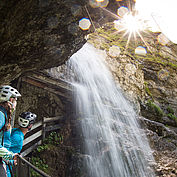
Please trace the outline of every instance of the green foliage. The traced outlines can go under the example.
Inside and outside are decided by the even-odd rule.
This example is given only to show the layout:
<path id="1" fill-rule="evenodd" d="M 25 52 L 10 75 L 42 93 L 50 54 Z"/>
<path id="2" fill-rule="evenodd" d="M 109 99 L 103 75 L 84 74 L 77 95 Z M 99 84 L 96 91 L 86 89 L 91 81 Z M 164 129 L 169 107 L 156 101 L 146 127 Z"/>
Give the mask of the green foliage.
<path id="1" fill-rule="evenodd" d="M 164 114 L 160 107 L 158 106 L 150 100 L 149 99 L 147 105 L 149 109 L 157 115 L 157 116 L 162 117 Z"/>
<path id="2" fill-rule="evenodd" d="M 170 113 L 166 115 L 168 116 L 166 117 L 168 117 L 173 120 L 177 123 L 177 118 L 174 114 Z"/>
<path id="3" fill-rule="evenodd" d="M 154 100 L 152 95 L 149 89 L 148 84 L 147 82 L 144 82 L 145 88 L 146 93 L 153 99 L 151 100 Z"/>
<path id="4" fill-rule="evenodd" d="M 58 145 L 62 143 L 63 143 L 63 135 L 60 134 L 56 132 L 51 132 L 50 135 L 43 141 L 46 143 L 54 145 Z"/>
<path id="5" fill-rule="evenodd" d="M 167 110 L 168 112 L 172 114 L 174 114 L 174 110 L 169 106 L 168 105 Z"/>
<path id="6" fill-rule="evenodd" d="M 169 125 L 165 124 L 165 127 L 169 128 Z"/>
<path id="7" fill-rule="evenodd" d="M 121 49 L 121 51 L 123 51 L 129 54 L 130 55 L 135 57 L 135 59 L 139 59 L 145 61 L 149 61 L 153 63 L 159 64 L 166 67 L 167 66 L 172 69 L 177 69 L 176 61 L 173 61 L 173 59 L 166 56 L 161 55 L 159 51 L 161 50 L 161 45 L 156 44 L 155 41 L 151 45 L 152 48 L 156 49 L 156 51 L 149 51 L 146 56 L 143 56 L 135 55 L 135 48 L 138 46 L 144 46 L 144 44 L 142 40 L 136 40 L 136 43 L 132 37 L 127 47 L 127 44 L 128 36 L 124 36 L 123 38 L 124 33 L 123 31 L 118 33 L 114 26 L 114 25 L 111 24 L 107 25 L 107 26 L 96 29 L 96 32 L 89 35 L 89 40 L 93 42 L 94 40 L 99 38 L 104 40 L 100 40 L 100 44 L 97 44 L 100 46 L 101 44 L 101 48 L 108 51 L 110 47 L 110 46 L 115 45 L 119 46 Z M 148 34 L 148 35 L 145 33 L 141 34 L 146 38 L 151 40 L 151 36 Z"/>
<path id="8" fill-rule="evenodd" d="M 45 162 L 41 159 L 38 157 L 32 157 L 31 162 L 32 164 L 46 173 L 48 173 L 48 165 L 45 163 L 47 162 Z M 30 171 L 31 176 L 34 177 L 39 177 L 42 175 L 40 175 L 32 169 Z"/>
<path id="9" fill-rule="evenodd" d="M 43 144 L 39 146 L 38 147 L 36 151 L 38 153 L 44 152 L 45 154 L 45 151 L 50 149 L 54 147 L 52 146 L 56 146 L 62 143 L 63 143 L 63 136 L 56 132 L 51 132 L 48 137 L 46 137 Z M 48 170 L 48 166 L 44 160 L 40 159 L 40 157 L 33 156 L 31 160 L 31 163 L 37 167 L 38 168 L 47 173 L 49 173 Z M 31 171 L 30 172 L 32 177 L 40 177 L 40 175 L 38 173 L 31 169 Z"/>
<path id="10" fill-rule="evenodd" d="M 175 116 L 175 112 L 169 105 L 167 108 L 168 114 L 166 116 L 171 119 L 175 121 L 177 124 L 177 117 Z"/>
<path id="11" fill-rule="evenodd" d="M 45 138 L 44 143 L 42 145 L 38 146 L 37 151 L 38 153 L 39 151 L 39 153 L 44 151 L 50 148 L 52 144 L 53 147 L 53 145 L 55 146 L 60 144 L 63 143 L 63 136 L 56 132 L 51 132 L 47 138 Z"/>
<path id="12" fill-rule="evenodd" d="M 39 146 L 38 145 L 37 152 L 41 152 L 48 149 L 49 147 L 49 145 L 48 144 L 44 144 Z"/>
<path id="13" fill-rule="evenodd" d="M 168 117 L 175 120 L 176 118 L 177 120 L 177 118 L 174 114 L 170 113 L 166 115 L 168 116 L 166 117 Z"/>

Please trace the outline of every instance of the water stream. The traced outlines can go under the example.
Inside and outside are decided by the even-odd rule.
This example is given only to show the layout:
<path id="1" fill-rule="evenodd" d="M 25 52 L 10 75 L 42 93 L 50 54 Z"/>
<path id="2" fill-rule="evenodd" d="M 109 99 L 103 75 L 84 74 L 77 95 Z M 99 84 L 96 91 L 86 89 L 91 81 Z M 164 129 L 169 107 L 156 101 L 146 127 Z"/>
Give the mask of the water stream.
<path id="1" fill-rule="evenodd" d="M 124 96 L 121 90 L 116 85 L 110 72 L 106 66 L 104 56 L 99 51 L 89 44 L 85 44 L 80 50 L 71 57 L 68 63 L 69 71 L 70 71 L 69 76 L 73 78 L 69 81 L 74 85 L 74 93 L 75 106 L 77 117 L 80 120 L 82 132 L 84 139 L 84 151 L 87 176 L 92 177 L 151 177 L 155 176 L 152 169 L 150 168 L 149 163 L 154 161 L 152 154 L 152 151 L 149 146 L 148 141 L 144 132 L 140 127 L 138 123 L 138 119 L 136 113 L 131 105 Z"/>

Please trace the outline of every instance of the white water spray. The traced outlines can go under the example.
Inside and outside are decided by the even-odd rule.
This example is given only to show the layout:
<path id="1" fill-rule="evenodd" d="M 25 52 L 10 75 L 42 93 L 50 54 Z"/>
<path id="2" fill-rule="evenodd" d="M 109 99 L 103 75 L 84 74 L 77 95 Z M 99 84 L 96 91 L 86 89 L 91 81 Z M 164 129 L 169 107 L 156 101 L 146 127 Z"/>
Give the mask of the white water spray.
<path id="1" fill-rule="evenodd" d="M 151 150 L 149 146 L 148 141 L 144 132 L 140 127 L 137 121 L 137 116 L 131 105 L 130 105 L 116 85 L 111 74 L 105 65 L 104 58 L 99 52 L 99 51 L 89 44 L 85 44 L 83 48 L 81 49 L 71 57 L 68 63 L 68 67 L 72 70 L 72 83 L 74 86 L 74 95 L 77 118 L 79 118 L 81 123 L 82 131 L 84 138 L 84 148 L 85 160 L 87 171 L 89 177 L 153 177 L 154 174 L 148 163 L 153 162 L 153 158 Z"/>

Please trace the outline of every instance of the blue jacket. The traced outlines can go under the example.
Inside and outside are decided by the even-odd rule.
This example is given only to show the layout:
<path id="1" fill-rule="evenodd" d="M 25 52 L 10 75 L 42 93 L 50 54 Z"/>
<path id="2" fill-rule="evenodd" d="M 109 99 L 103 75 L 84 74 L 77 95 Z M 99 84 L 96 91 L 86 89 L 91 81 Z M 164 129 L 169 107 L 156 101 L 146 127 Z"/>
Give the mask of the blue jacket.
<path id="1" fill-rule="evenodd" d="M 9 149 L 11 151 L 14 153 L 20 153 L 20 152 L 22 149 L 23 145 L 24 135 L 22 131 L 18 128 L 13 128 L 11 134 L 11 138 L 10 142 L 11 140 L 11 145 Z"/>
<path id="2" fill-rule="evenodd" d="M 14 153 L 20 153 L 21 150 L 23 146 L 24 135 L 20 129 L 18 128 L 13 128 L 11 133 L 10 134 L 10 130 L 6 131 L 4 134 L 4 145 L 6 148 Z M 10 171 L 8 166 L 6 166 L 7 172 L 7 177 L 11 177 Z M 9 161 L 10 165 L 10 166 L 14 165 L 13 160 L 11 160 Z"/>
<path id="3" fill-rule="evenodd" d="M 13 159 L 14 153 L 9 151 L 3 146 L 2 145 L 3 130 L 2 132 L 1 130 L 0 135 L 0 157 L 1 157 L 6 160 L 10 160 Z M 2 107 L 0 105 L 0 130 L 4 127 L 5 123 L 5 115 L 7 116 L 6 110 Z"/>

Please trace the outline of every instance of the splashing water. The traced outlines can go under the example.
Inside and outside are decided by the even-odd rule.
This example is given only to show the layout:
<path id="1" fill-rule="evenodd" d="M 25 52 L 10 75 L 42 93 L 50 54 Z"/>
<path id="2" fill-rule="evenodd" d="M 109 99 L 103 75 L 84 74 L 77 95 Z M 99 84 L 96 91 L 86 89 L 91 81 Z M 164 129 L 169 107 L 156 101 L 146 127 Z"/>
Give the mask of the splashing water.
<path id="1" fill-rule="evenodd" d="M 153 170 L 150 168 L 149 163 L 154 161 L 151 150 L 149 146 L 148 141 L 144 132 L 140 127 L 137 121 L 137 116 L 132 107 L 122 94 L 120 89 L 116 85 L 111 74 L 105 65 L 104 58 L 97 49 L 96 49 L 88 43 L 71 57 L 68 63 L 68 66 L 73 73 L 70 73 L 74 87 L 74 93 L 76 112 L 78 118 L 80 119 L 82 131 L 84 138 L 84 148 L 85 160 L 87 171 L 89 177 L 153 177 L 154 175 Z"/>

